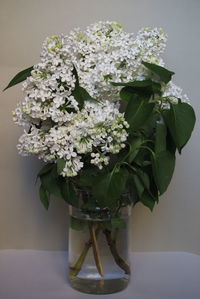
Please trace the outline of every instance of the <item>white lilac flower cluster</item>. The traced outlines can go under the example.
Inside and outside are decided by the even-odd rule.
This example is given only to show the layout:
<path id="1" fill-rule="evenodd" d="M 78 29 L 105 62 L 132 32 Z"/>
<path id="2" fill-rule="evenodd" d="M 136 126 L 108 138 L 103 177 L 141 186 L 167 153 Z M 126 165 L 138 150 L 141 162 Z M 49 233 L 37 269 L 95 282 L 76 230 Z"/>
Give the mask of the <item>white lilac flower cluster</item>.
<path id="1" fill-rule="evenodd" d="M 18 147 L 19 153 L 23 155 L 34 154 L 38 155 L 39 159 L 42 159 L 47 162 L 52 162 L 58 159 L 64 159 L 66 162 L 65 166 L 61 174 L 64 176 L 73 176 L 77 175 L 79 170 L 84 166 L 83 162 L 81 161 L 82 155 L 88 154 L 90 158 L 91 163 L 97 166 L 101 169 L 109 163 L 109 153 L 116 154 L 124 147 L 128 135 L 126 129 L 129 125 L 125 120 L 123 114 L 119 112 L 116 103 L 111 103 L 105 100 L 100 106 L 92 103 L 87 103 L 83 109 L 74 115 L 73 119 L 64 123 L 57 123 L 47 130 L 43 126 L 39 129 L 35 126 L 32 127 L 30 132 L 26 132 L 20 137 Z"/>
<path id="2" fill-rule="evenodd" d="M 99 22 L 90 26 L 84 31 L 76 29 L 67 35 L 56 35 L 46 39 L 43 45 L 40 63 L 34 66 L 31 76 L 27 78 L 23 85 L 25 96 L 24 100 L 19 103 L 13 114 L 14 121 L 20 125 L 28 127 L 20 138 L 18 146 L 19 151 L 22 155 L 35 154 L 46 162 L 56 162 L 60 157 L 66 161 L 62 176 L 75 176 L 84 165 L 84 155 L 88 155 L 91 163 L 101 168 L 109 163 L 110 154 L 116 154 L 125 146 L 125 142 L 128 136 L 127 130 L 128 126 L 123 114 L 119 112 L 119 87 L 111 85 L 110 82 L 125 82 L 144 79 L 148 77 L 148 71 L 141 65 L 142 60 L 163 65 L 165 64 L 159 55 L 164 51 L 167 37 L 161 29 L 147 28 L 140 30 L 136 36 L 125 32 L 120 24 L 113 22 Z M 99 102 L 94 103 L 86 101 L 82 110 L 73 95 L 76 79 L 73 71 L 75 66 L 78 74 L 80 86 L 86 89 L 89 94 Z M 165 94 L 173 99 L 177 97 L 182 98 L 182 90 L 170 82 L 166 87 Z"/>

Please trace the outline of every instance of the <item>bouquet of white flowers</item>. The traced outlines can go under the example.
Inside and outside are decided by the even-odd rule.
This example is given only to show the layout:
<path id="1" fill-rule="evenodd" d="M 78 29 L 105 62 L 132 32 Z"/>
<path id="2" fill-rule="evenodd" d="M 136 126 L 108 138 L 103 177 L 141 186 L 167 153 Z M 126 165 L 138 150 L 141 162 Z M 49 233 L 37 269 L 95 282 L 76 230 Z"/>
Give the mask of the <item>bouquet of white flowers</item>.
<path id="1" fill-rule="evenodd" d="M 23 135 L 19 139 L 18 150 L 21 155 L 36 155 L 46 163 L 38 175 L 41 181 L 40 196 L 42 202 L 47 209 L 50 202 L 50 195 L 62 198 L 68 203 L 98 217 L 108 216 L 117 218 L 121 207 L 140 201 L 152 210 L 160 195 L 165 192 L 170 182 L 174 170 L 176 149 L 180 154 L 183 147 L 190 138 L 195 122 L 195 114 L 188 102 L 187 96 L 182 94 L 182 89 L 176 86 L 171 80 L 174 73 L 164 68 L 164 62 L 161 56 L 165 48 L 167 37 L 162 29 L 150 28 L 141 29 L 136 35 L 125 32 L 120 24 L 113 22 L 99 22 L 88 27 L 83 31 L 76 29 L 67 35 L 55 35 L 45 40 L 41 54 L 41 62 L 19 73 L 12 79 L 7 88 L 23 81 L 23 89 L 25 96 L 13 113 L 15 123 L 25 128 Z M 83 199 L 80 195 L 81 191 L 87 192 L 87 196 Z M 79 226 L 73 218 L 73 228 Z M 101 275 L 99 268 L 100 262 L 97 258 L 96 264 Z M 131 194 L 128 200 L 123 194 Z M 122 223 L 114 221 L 119 228 Z M 95 242 L 92 242 L 95 251 Z M 91 234 L 92 241 L 95 236 Z M 107 238 L 109 234 L 107 229 Z"/>

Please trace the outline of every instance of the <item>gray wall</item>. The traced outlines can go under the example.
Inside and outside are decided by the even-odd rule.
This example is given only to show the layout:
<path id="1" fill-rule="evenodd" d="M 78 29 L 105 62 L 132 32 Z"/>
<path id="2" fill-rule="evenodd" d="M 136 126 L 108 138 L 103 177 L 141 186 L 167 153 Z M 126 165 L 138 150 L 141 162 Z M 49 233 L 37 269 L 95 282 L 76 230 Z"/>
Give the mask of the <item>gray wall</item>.
<path id="1" fill-rule="evenodd" d="M 127 31 L 135 32 L 142 27 L 147 26 L 162 27 L 169 36 L 168 44 L 164 56 L 167 66 L 176 72 L 175 83 L 181 86 L 191 99 L 191 103 L 199 115 L 199 96 L 200 76 L 199 65 L 200 43 L 200 0 L 194 0 L 102 0 L 75 0 L 71 1 L 63 0 L 0 0 L 0 86 L 1 90 L 16 72 L 38 62 L 42 42 L 46 36 L 58 33 L 65 33 L 77 26 L 84 27 L 99 20 L 114 20 L 123 24 Z M 39 202 L 38 193 L 38 187 L 35 183 L 36 174 L 41 164 L 36 158 L 22 158 L 17 153 L 16 144 L 22 130 L 13 124 L 11 112 L 22 96 L 20 85 L 1 94 L 0 105 L 0 134 L 1 138 L 0 157 L 0 188 L 1 192 L 0 211 L 0 248 L 65 249 L 67 242 L 67 206 L 59 200 L 54 199 L 47 213 Z M 132 249 L 136 251 L 186 251 L 200 253 L 200 240 L 199 236 L 200 218 L 200 181 L 199 154 L 200 150 L 199 127 L 198 120 L 191 140 L 180 157 L 177 157 L 177 164 L 172 183 L 166 193 L 161 199 L 159 204 L 152 213 L 146 208 L 139 204 L 133 211 L 132 233 Z"/>

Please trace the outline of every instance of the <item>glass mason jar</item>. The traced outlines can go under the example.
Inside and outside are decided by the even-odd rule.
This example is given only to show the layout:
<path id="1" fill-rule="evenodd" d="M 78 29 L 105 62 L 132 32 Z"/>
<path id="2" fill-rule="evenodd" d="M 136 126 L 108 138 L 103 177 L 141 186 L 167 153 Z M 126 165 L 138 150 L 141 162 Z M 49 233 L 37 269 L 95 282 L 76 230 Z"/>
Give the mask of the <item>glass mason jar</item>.
<path id="1" fill-rule="evenodd" d="M 123 207 L 118 208 L 117 213 L 107 209 L 96 208 L 92 210 L 86 210 L 80 209 L 70 206 L 69 210 L 70 214 L 69 235 L 69 249 L 68 253 L 69 257 L 69 282 L 73 288 L 85 293 L 98 294 L 107 294 L 117 292 L 123 290 L 128 285 L 130 277 L 130 259 L 129 255 L 130 249 L 129 225 L 131 212 L 131 204 Z"/>

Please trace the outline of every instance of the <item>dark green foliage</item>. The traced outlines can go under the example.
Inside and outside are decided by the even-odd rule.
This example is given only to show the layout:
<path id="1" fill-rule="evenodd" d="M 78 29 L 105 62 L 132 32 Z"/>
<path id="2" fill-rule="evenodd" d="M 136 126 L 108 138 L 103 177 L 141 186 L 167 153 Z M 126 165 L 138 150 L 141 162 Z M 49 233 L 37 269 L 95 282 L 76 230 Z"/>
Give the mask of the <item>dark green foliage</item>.
<path id="1" fill-rule="evenodd" d="M 195 114 L 193 109 L 189 104 L 185 103 L 183 103 L 179 101 L 178 104 L 170 104 L 170 109 L 168 110 L 164 110 L 163 112 L 163 116 L 168 128 L 174 142 L 180 153 L 182 149 L 185 145 L 191 136 L 195 123 L 196 117 L 195 119 Z"/>
<path id="2" fill-rule="evenodd" d="M 69 180 L 62 180 L 59 185 L 61 191 L 62 197 L 64 200 L 64 201 L 73 206 L 78 207 L 79 205 L 79 200 L 78 195 L 75 190 L 73 183 L 68 179 Z"/>
<path id="3" fill-rule="evenodd" d="M 40 199 L 45 208 L 48 210 L 49 204 L 49 200 L 50 200 L 48 191 L 47 191 L 43 185 L 41 184 L 39 191 Z"/>
<path id="4" fill-rule="evenodd" d="M 9 88 L 17 84 L 22 82 L 23 81 L 28 77 L 31 76 L 31 71 L 33 70 L 33 66 L 31 67 L 30 67 L 22 71 L 21 71 L 16 75 L 14 77 L 9 83 L 5 89 L 2 91 L 4 91 Z"/>
<path id="5" fill-rule="evenodd" d="M 160 121 L 161 122 L 156 122 L 155 140 L 155 153 L 159 153 L 166 150 L 166 145 L 167 139 L 166 141 L 167 134 L 167 130 L 166 126 L 164 122 Z"/>
<path id="6" fill-rule="evenodd" d="M 58 159 L 57 162 L 57 171 L 59 175 L 63 170 L 65 166 L 66 162 L 64 159 Z"/>
<path id="7" fill-rule="evenodd" d="M 85 101 L 89 101 L 98 102 L 96 99 L 92 98 L 89 94 L 84 88 L 79 85 L 79 80 L 76 68 L 74 67 L 73 73 L 75 77 L 76 81 L 75 85 L 75 89 L 73 90 L 72 94 L 77 102 L 78 102 L 80 110 L 83 108 L 84 104 Z"/>
<path id="8" fill-rule="evenodd" d="M 172 153 L 168 151 L 162 151 L 154 155 L 152 158 L 152 169 L 154 178 L 157 186 L 161 196 L 166 190 L 170 182 L 174 171 L 175 163 L 175 155 Z"/>
<path id="9" fill-rule="evenodd" d="M 76 179 L 76 184 L 80 187 L 92 187 L 95 182 L 96 178 L 97 180 L 98 172 L 99 172 L 96 166 L 92 167 L 91 166 L 81 171 L 81 175 Z"/>
<path id="10" fill-rule="evenodd" d="M 153 209 L 155 205 L 155 201 L 151 195 L 150 195 L 146 190 L 143 194 L 141 199 L 139 200 L 152 211 L 153 211 Z"/>
<path id="11" fill-rule="evenodd" d="M 166 69 L 167 68 L 162 67 L 158 65 L 146 62 L 143 61 L 142 64 L 159 78 L 160 80 L 161 81 L 167 84 L 171 79 L 172 77 L 175 73 Z"/>
<path id="12" fill-rule="evenodd" d="M 39 177 L 42 176 L 42 175 L 47 173 L 51 171 L 54 166 L 54 163 L 47 163 L 49 164 L 45 164 L 41 169 L 38 174 Z"/>
<path id="13" fill-rule="evenodd" d="M 137 136 L 132 138 L 131 139 L 129 142 L 129 152 L 127 156 L 127 159 L 128 163 L 132 163 L 137 155 L 140 149 L 140 147 L 143 143 L 143 138 L 141 136 Z"/>
<path id="14" fill-rule="evenodd" d="M 100 176 L 97 180 L 92 189 L 92 193 L 94 197 L 97 201 L 100 207 L 111 207 L 115 206 L 120 198 L 120 196 L 125 189 L 127 178 L 128 173 L 126 169 L 122 168 L 118 169 L 114 168 L 112 172 L 105 173 Z"/>
<path id="15" fill-rule="evenodd" d="M 130 126 L 130 131 L 135 131 L 139 129 L 148 119 L 152 113 L 154 107 L 154 103 L 149 103 L 143 100 L 141 100 L 139 96 L 135 96 L 135 98 L 131 99 L 128 104 L 126 110 L 125 114 L 125 118 L 129 124 Z"/>
<path id="16" fill-rule="evenodd" d="M 145 96 L 150 96 L 155 93 L 156 94 L 160 95 L 161 93 L 161 84 L 153 81 L 151 80 L 145 80 L 141 81 L 136 81 L 125 83 L 118 83 L 112 82 L 112 85 L 117 86 L 123 86 L 125 87 L 121 90 L 120 95 L 123 100 L 127 101 L 131 100 L 129 98 L 130 94 L 134 94 L 132 93 L 138 94 L 142 96 L 147 95 Z"/>
<path id="17" fill-rule="evenodd" d="M 60 171 L 63 166 L 63 162 L 61 160 L 63 159 L 61 159 L 57 161 L 57 165 L 53 163 L 54 164 L 47 164 L 39 171 L 38 176 L 40 179 L 41 183 L 40 192 L 40 196 L 41 200 L 45 207 L 47 209 L 49 205 L 50 195 L 52 195 L 58 198 L 62 199 L 69 204 L 74 206 L 78 206 L 79 201 L 72 182 L 70 179 L 66 179 L 60 176 Z"/>
<path id="18" fill-rule="evenodd" d="M 49 193 L 59 198 L 62 198 L 61 189 L 60 191 L 59 182 L 59 178 L 58 176 L 56 164 L 55 164 L 50 171 L 45 173 L 46 174 L 40 175 L 40 179 L 43 186 Z"/>
<path id="19" fill-rule="evenodd" d="M 180 154 L 181 150 L 190 138 L 195 122 L 195 114 L 193 109 L 188 103 L 183 103 L 179 100 L 177 104 L 170 103 L 170 109 L 164 109 L 159 103 L 169 100 L 162 98 L 161 84 L 167 84 L 174 73 L 160 66 L 146 62 L 142 62 L 145 67 L 148 68 L 155 78 L 161 82 L 160 84 L 151 80 L 146 80 L 123 83 L 111 83 L 116 86 L 123 86 L 120 92 L 120 96 L 122 100 L 127 102 L 125 117 L 130 126 L 129 130 L 128 151 L 122 156 L 129 172 L 129 182 L 131 177 L 137 196 L 137 201 L 140 201 L 152 210 L 156 202 L 158 202 L 158 196 L 165 192 L 171 180 L 174 171 L 175 163 L 175 153 L 177 148 Z"/>

